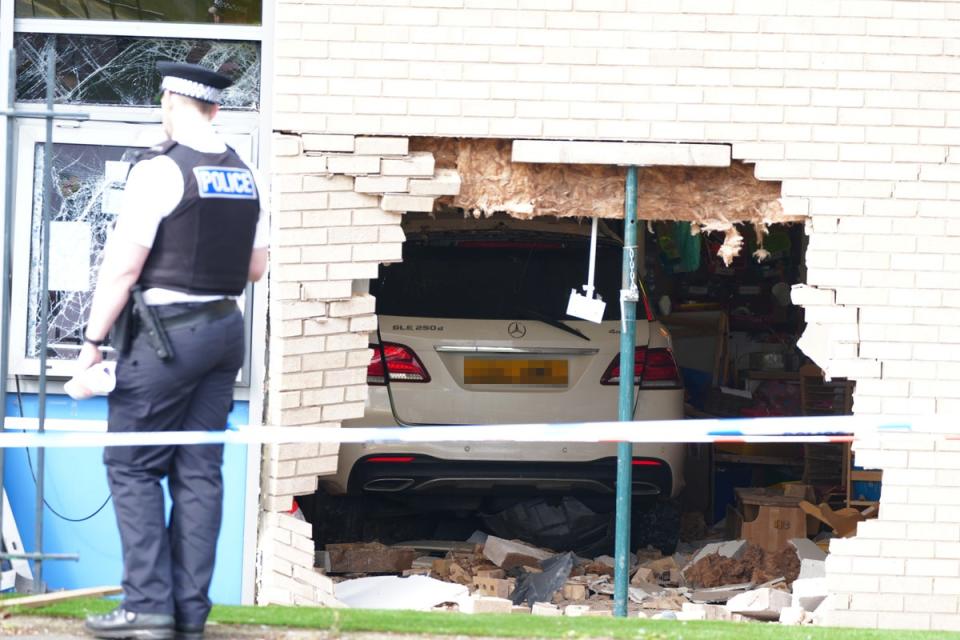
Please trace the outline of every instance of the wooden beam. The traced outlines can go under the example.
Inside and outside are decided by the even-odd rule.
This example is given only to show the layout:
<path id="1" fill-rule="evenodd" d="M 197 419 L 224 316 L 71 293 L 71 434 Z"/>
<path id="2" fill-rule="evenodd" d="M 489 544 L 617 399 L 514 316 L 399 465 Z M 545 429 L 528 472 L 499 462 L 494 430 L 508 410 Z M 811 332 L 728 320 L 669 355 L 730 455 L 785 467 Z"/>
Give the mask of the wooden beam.
<path id="1" fill-rule="evenodd" d="M 122 593 L 121 587 L 116 586 L 108 587 L 95 587 L 61 591 L 32 596 L 5 598 L 0 600 L 0 610 L 6 610 L 14 608 L 34 608 L 46 606 L 60 602 L 76 599 L 94 597 L 103 597 Z"/>
<path id="2" fill-rule="evenodd" d="M 674 143 L 579 141 L 527 140 L 515 140 L 512 146 L 512 162 L 573 164 L 654 166 L 661 165 L 699 167 L 726 167 L 731 165 L 731 146 L 722 144 L 698 144 Z"/>

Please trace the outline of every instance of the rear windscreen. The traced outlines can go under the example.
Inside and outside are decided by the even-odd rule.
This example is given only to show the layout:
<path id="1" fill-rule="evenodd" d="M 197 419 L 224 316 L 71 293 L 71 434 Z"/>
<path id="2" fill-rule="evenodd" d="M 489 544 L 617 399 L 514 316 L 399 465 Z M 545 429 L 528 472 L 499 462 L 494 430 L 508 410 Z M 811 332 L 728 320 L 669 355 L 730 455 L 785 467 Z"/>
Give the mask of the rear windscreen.
<path id="1" fill-rule="evenodd" d="M 565 313 L 571 289 L 583 293 L 582 286 L 587 280 L 589 249 L 589 239 L 530 241 L 438 240 L 433 236 L 429 244 L 410 238 L 403 245 L 403 262 L 380 267 L 380 279 L 371 283 L 371 293 L 377 297 L 377 314 L 386 315 L 469 319 L 536 319 L 538 315 L 558 319 L 573 319 Z M 602 242 L 598 244 L 595 283 L 596 289 L 606 303 L 604 320 L 618 320 L 622 254 L 621 246 Z"/>

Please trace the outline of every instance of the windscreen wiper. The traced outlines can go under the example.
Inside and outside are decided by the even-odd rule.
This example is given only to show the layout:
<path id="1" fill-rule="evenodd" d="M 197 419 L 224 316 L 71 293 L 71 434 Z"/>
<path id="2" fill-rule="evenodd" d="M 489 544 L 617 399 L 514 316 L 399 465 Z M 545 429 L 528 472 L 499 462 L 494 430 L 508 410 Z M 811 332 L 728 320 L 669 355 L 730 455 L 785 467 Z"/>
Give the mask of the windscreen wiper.
<path id="1" fill-rule="evenodd" d="M 530 309 L 521 309 L 520 314 L 529 315 L 534 319 L 566 332 L 570 333 L 590 342 L 590 338 L 579 330 L 569 325 L 562 321 Z"/>

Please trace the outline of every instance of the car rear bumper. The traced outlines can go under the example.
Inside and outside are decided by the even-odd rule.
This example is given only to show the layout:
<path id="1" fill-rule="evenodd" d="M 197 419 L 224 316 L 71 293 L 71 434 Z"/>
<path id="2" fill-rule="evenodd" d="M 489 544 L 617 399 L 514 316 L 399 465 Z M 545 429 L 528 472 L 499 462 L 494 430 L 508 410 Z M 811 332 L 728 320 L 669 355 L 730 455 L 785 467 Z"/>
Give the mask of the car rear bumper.
<path id="1" fill-rule="evenodd" d="M 587 462 L 537 462 L 444 460 L 422 455 L 392 453 L 388 455 L 372 455 L 361 458 L 354 465 L 348 481 L 348 493 L 355 495 L 370 494 L 386 495 L 441 494 L 484 495 L 494 491 L 498 494 L 539 495 L 546 493 L 611 495 L 615 493 L 616 458 L 605 458 Z M 673 489 L 672 470 L 667 462 L 655 458 L 634 458 L 632 492 L 636 496 L 671 496 Z"/>

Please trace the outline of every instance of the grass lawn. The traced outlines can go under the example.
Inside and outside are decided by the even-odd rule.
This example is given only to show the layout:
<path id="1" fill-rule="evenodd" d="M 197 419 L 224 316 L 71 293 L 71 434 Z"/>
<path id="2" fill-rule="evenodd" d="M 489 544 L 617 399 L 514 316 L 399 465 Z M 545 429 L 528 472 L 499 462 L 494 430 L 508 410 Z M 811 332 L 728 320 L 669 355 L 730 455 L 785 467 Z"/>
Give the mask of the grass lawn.
<path id="1" fill-rule="evenodd" d="M 788 627 L 772 624 L 658 621 L 630 619 L 545 617 L 525 615 L 471 615 L 452 613 L 311 608 L 215 606 L 209 620 L 222 624 L 261 625 L 323 629 L 341 632 L 374 632 L 416 634 L 538 638 L 603 638 L 657 640 L 959 640 L 959 633 L 832 629 L 817 627 Z M 107 612 L 116 606 L 116 600 L 86 599 L 66 602 L 44 608 L 15 612 L 15 615 L 35 615 L 79 618 L 89 613 Z"/>

